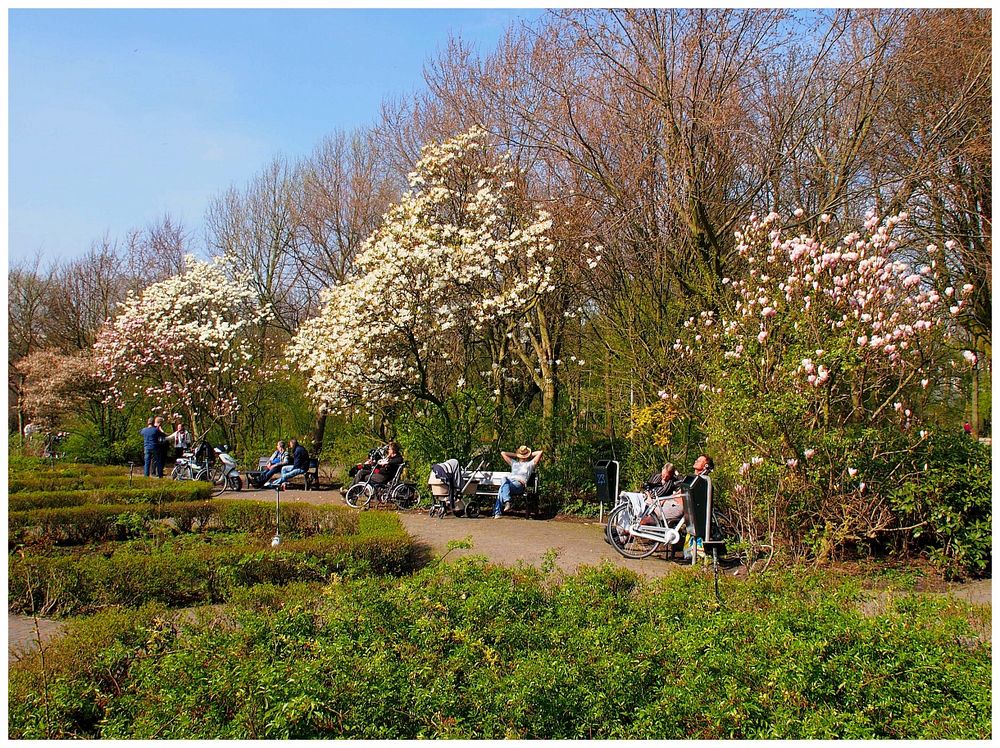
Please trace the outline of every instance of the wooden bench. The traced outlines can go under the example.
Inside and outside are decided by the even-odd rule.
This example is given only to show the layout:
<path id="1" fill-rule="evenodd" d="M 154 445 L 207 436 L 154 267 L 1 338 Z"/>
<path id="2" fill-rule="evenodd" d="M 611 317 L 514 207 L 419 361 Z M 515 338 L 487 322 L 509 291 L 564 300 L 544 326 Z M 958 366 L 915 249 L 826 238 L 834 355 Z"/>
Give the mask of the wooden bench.
<path id="1" fill-rule="evenodd" d="M 319 486 L 319 460 L 315 458 L 309 458 L 309 465 L 307 470 L 302 474 L 291 478 L 286 481 L 286 485 L 289 485 L 296 481 L 301 480 L 306 491 L 314 490 L 318 490 Z M 268 469 L 268 457 L 260 457 L 258 463 L 258 470 L 264 470 Z"/>
<path id="2" fill-rule="evenodd" d="M 478 471 L 476 475 L 480 479 L 475 494 L 479 501 L 484 511 L 491 511 L 503 481 L 512 475 L 509 471 Z M 511 497 L 515 507 L 521 506 L 530 517 L 538 513 L 539 483 L 538 471 L 533 471 L 527 483 L 525 493 Z"/>

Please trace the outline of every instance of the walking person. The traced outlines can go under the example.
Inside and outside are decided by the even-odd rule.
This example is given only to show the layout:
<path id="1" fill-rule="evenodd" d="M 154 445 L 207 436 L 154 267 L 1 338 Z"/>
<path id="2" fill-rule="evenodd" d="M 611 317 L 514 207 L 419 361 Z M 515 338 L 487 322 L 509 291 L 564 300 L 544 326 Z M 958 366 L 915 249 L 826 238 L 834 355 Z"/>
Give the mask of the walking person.
<path id="1" fill-rule="evenodd" d="M 503 512 L 511 509 L 513 496 L 523 495 L 526 491 L 527 483 L 543 454 L 542 450 L 532 451 L 527 445 L 522 445 L 514 452 L 501 451 L 501 456 L 511 467 L 511 477 L 505 478 L 499 489 L 494 509 L 493 518 L 497 519 L 501 517 Z"/>

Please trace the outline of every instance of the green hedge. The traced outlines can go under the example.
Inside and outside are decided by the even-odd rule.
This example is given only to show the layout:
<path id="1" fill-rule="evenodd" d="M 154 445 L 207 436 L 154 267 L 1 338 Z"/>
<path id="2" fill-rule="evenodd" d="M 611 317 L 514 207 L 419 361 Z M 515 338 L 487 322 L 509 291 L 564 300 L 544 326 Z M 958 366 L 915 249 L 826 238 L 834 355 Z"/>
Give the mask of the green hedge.
<path id="1" fill-rule="evenodd" d="M 8 542 L 13 544 L 30 543 L 46 543 L 70 545 L 121 540 L 151 535 L 155 521 L 170 520 L 182 531 L 213 529 L 272 537 L 274 529 L 274 511 L 267 503 L 216 499 L 189 502 L 177 501 L 161 504 L 123 504 L 74 506 L 10 512 L 8 518 Z M 358 531 L 358 514 L 344 507 L 323 505 L 289 504 L 281 509 L 281 532 L 291 535 L 312 535 L 320 533 L 347 535 Z"/>
<path id="2" fill-rule="evenodd" d="M 114 489 L 119 490 L 143 488 L 155 490 L 180 482 L 161 479 L 136 476 L 130 480 L 127 474 L 122 475 L 120 467 L 115 474 L 107 475 L 77 474 L 79 475 L 32 474 L 11 476 L 8 482 L 9 491 L 13 494 L 24 492 L 86 491 L 98 489 Z"/>
<path id="3" fill-rule="evenodd" d="M 91 504 L 125 504 L 188 501 L 211 498 L 212 487 L 209 483 L 200 481 L 162 481 L 156 487 L 108 488 L 84 490 L 48 491 L 26 491 L 13 494 L 9 497 L 8 506 L 9 511 L 24 511 L 35 509 L 80 506 Z"/>
<path id="4" fill-rule="evenodd" d="M 296 581 L 324 581 L 331 573 L 354 569 L 383 574 L 401 574 L 413 567 L 412 541 L 394 515 L 364 523 L 357 535 L 326 535 L 284 540 L 279 548 L 271 549 L 269 540 L 244 536 L 206 535 L 193 547 L 186 536 L 157 545 L 151 541 L 121 544 L 111 554 L 9 555 L 9 604 L 11 611 L 23 613 L 38 612 L 47 615 L 72 615 L 91 612 L 110 606 L 136 606 L 155 601 L 172 607 L 224 601 L 234 589 L 266 582 L 280 584 Z"/>
<path id="5" fill-rule="evenodd" d="M 34 656 L 10 667 L 9 738 L 194 739 L 774 739 L 988 739 L 991 734 L 991 655 L 988 608 L 972 608 L 940 598 L 896 598 L 872 616 L 861 612 L 862 594 L 855 583 L 801 568 L 745 579 L 722 579 L 723 607 L 714 606 L 712 577 L 684 571 L 647 584 L 627 570 L 609 566 L 558 579 L 529 568 L 498 567 L 473 558 L 426 569 L 410 578 L 336 578 L 326 586 L 261 586 L 233 593 L 229 604 L 200 621 L 189 622 L 160 608 L 108 612 L 72 623 L 65 637 L 49 646 L 44 664 Z"/>

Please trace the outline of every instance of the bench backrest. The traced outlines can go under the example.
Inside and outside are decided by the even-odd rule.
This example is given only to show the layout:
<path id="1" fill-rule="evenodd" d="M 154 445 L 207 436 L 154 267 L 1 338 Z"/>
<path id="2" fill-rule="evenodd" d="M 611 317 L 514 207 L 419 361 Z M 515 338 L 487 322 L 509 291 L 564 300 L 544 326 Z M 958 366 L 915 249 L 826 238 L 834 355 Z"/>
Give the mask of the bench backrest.
<path id="1" fill-rule="evenodd" d="M 476 475 L 480 486 L 499 490 L 499 488 L 505 479 L 511 477 L 511 472 L 507 471 L 476 471 Z M 537 471 L 533 471 L 528 480 L 526 488 L 529 492 L 536 493 L 538 489 L 539 480 Z M 463 474 L 463 479 L 467 478 L 471 471 L 465 471 Z"/>

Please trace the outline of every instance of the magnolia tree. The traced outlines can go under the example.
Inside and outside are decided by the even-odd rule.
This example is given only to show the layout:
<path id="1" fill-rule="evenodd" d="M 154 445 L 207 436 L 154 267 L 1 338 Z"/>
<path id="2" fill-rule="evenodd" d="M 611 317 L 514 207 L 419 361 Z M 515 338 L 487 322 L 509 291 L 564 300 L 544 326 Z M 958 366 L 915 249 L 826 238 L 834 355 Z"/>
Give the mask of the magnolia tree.
<path id="1" fill-rule="evenodd" d="M 504 347 L 486 344 L 515 319 L 531 310 L 540 297 L 553 289 L 553 246 L 549 238 L 551 219 L 542 211 L 525 212 L 513 195 L 513 173 L 505 159 L 493 157 L 482 130 L 475 129 L 444 142 L 426 146 L 409 179 L 411 189 L 383 217 L 383 224 L 370 236 L 357 256 L 354 277 L 325 291 L 322 312 L 302 326 L 287 351 L 292 362 L 307 375 L 309 388 L 329 410 L 337 411 L 418 400 L 443 408 L 450 395 L 474 379 L 487 383 L 506 366 Z"/>
<path id="2" fill-rule="evenodd" d="M 33 353 L 18 362 L 17 368 L 26 378 L 30 386 L 24 400 L 25 409 L 34 424 L 46 430 L 64 427 L 75 416 L 87 411 L 90 404 L 100 404 L 104 396 L 104 383 L 97 375 L 93 357 L 86 353 L 66 354 L 56 350 L 42 350 Z"/>
<path id="3" fill-rule="evenodd" d="M 867 539 L 893 529 L 894 515 L 886 496 L 889 488 L 908 477 L 902 474 L 903 453 L 928 435 L 918 419 L 943 368 L 956 359 L 948 345 L 950 320 L 961 312 L 973 287 L 937 289 L 938 272 L 933 263 L 915 267 L 899 259 L 905 254 L 892 235 L 906 214 L 881 220 L 870 212 L 863 232 L 851 232 L 835 245 L 819 237 L 786 233 L 778 214 L 753 220 L 737 237 L 738 261 L 733 280 L 725 278 L 718 308 L 690 318 L 673 348 L 681 367 L 698 375 L 678 378 L 660 391 L 660 398 L 686 404 L 696 402 L 704 416 L 710 438 L 738 469 L 730 500 L 737 508 L 745 537 L 770 544 L 777 533 L 799 546 L 809 542 L 820 556 L 843 542 Z"/>
<path id="4" fill-rule="evenodd" d="M 152 285 L 123 301 L 115 318 L 107 322 L 94 346 L 97 370 L 107 386 L 107 400 L 120 408 L 139 397 L 151 400 L 156 411 L 187 418 L 195 435 L 206 433 L 216 421 L 239 411 L 253 387 L 267 377 L 262 358 L 265 347 L 260 336 L 263 323 L 269 318 L 269 311 L 259 305 L 252 288 L 231 278 L 221 257 L 206 263 L 188 255 L 185 272 Z"/>

